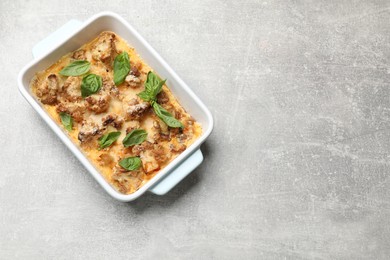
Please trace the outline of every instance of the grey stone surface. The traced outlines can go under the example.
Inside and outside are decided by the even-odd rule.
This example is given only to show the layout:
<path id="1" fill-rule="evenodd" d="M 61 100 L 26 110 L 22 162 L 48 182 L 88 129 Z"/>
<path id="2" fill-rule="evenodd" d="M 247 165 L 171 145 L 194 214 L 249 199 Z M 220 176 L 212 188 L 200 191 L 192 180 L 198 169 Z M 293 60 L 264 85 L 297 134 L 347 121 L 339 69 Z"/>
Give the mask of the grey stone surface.
<path id="1" fill-rule="evenodd" d="M 384 0 L 296 1 L 130 1 L 24 1 L 2 0 L 0 4 L 0 122 L 0 259 L 300 259 L 387 259 L 390 254 L 390 141 L 390 62 L 390 3 Z M 165 196 L 146 195 L 132 203 L 117 202 L 106 194 L 18 93 L 16 79 L 19 70 L 32 59 L 31 52 L 33 45 L 72 18 L 83 20 L 102 10 L 116 11 L 136 27 L 210 108 L 215 118 L 215 130 L 203 147 L 205 161 L 196 171 Z"/>

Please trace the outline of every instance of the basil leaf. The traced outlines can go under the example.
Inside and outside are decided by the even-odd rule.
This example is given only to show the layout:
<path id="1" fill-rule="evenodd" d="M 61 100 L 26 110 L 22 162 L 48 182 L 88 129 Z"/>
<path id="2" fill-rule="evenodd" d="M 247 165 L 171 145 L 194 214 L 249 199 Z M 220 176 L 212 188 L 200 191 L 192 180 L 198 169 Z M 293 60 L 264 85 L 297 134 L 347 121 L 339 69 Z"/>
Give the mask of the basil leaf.
<path id="1" fill-rule="evenodd" d="M 147 102 L 148 102 L 153 100 L 150 94 L 145 90 L 137 94 L 140 98 Z"/>
<path id="2" fill-rule="evenodd" d="M 66 76 L 78 76 L 84 74 L 88 72 L 90 68 L 90 64 L 88 61 L 82 60 L 77 60 L 71 63 L 60 71 L 59 74 Z"/>
<path id="3" fill-rule="evenodd" d="M 100 150 L 110 146 L 118 139 L 121 133 L 122 132 L 111 132 L 109 133 L 104 135 L 98 139 L 99 148 L 98 149 Z"/>
<path id="4" fill-rule="evenodd" d="M 89 74 L 82 79 L 81 88 L 81 93 L 84 98 L 93 94 L 99 91 L 102 85 L 102 77 L 98 75 L 94 74 Z"/>
<path id="5" fill-rule="evenodd" d="M 152 104 L 154 111 L 159 118 L 166 123 L 169 127 L 176 128 L 184 128 L 184 126 L 180 121 L 173 117 L 173 115 L 171 114 L 156 102 L 153 102 Z"/>
<path id="6" fill-rule="evenodd" d="M 149 71 L 147 77 L 147 79 L 144 85 L 145 86 L 145 90 L 138 94 L 139 97 L 145 101 L 149 102 L 150 101 L 155 101 L 157 96 L 162 89 L 162 86 L 165 84 L 166 80 L 162 80 L 155 74 L 151 71 Z"/>
<path id="7" fill-rule="evenodd" d="M 131 171 L 138 170 L 141 166 L 142 162 L 140 158 L 138 157 L 130 157 L 122 159 L 119 163 L 120 166 L 129 171 Z"/>
<path id="8" fill-rule="evenodd" d="M 147 136 L 147 132 L 145 130 L 141 129 L 136 129 L 127 134 L 126 136 L 123 140 L 122 142 L 125 147 L 127 147 L 135 145 L 140 144 L 145 141 Z"/>
<path id="9" fill-rule="evenodd" d="M 147 102 L 151 102 L 155 113 L 158 117 L 166 123 L 169 127 L 178 128 L 184 128 L 184 125 L 180 121 L 175 118 L 166 110 L 156 102 L 157 96 L 161 91 L 164 84 L 165 84 L 166 80 L 161 80 L 157 75 L 150 71 L 149 70 L 145 84 L 145 90 L 137 94 L 140 98 Z"/>
<path id="10" fill-rule="evenodd" d="M 156 100 L 157 95 L 161 92 L 163 84 L 164 85 L 166 81 L 167 80 L 162 80 L 164 81 L 160 81 L 158 84 L 153 90 L 152 94 L 153 100 Z"/>
<path id="11" fill-rule="evenodd" d="M 147 79 L 145 83 L 145 89 L 153 98 L 154 99 L 161 90 L 163 85 L 164 85 L 166 80 L 162 81 L 156 74 L 151 71 L 149 71 L 147 77 Z"/>
<path id="12" fill-rule="evenodd" d="M 114 67 L 113 65 L 114 71 L 114 81 L 115 85 L 119 85 L 123 82 L 130 71 L 130 61 L 127 52 L 122 52 L 122 53 L 116 56 L 114 62 Z"/>
<path id="13" fill-rule="evenodd" d="M 72 131 L 73 123 L 73 118 L 68 114 L 63 112 L 59 112 L 61 113 L 59 114 L 61 119 L 61 121 L 65 129 L 69 130 L 67 131 Z"/>

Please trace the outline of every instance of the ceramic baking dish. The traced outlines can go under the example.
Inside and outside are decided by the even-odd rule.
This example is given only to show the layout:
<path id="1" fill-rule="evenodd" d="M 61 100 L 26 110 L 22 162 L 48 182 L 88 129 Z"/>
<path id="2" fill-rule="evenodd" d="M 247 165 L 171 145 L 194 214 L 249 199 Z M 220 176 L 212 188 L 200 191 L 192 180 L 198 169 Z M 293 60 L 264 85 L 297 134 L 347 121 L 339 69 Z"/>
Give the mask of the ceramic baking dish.
<path id="1" fill-rule="evenodd" d="M 202 102 L 161 57 L 130 24 L 117 14 L 109 12 L 102 12 L 83 22 L 72 20 L 33 47 L 34 60 L 23 68 L 18 77 L 19 91 L 63 142 L 73 153 L 103 188 L 113 197 L 121 201 L 130 201 L 137 198 L 147 191 L 160 195 L 165 194 L 199 165 L 203 160 L 203 156 L 200 150 L 200 146 L 211 133 L 213 126 L 213 119 L 210 112 Z M 45 69 L 66 54 L 97 37 L 99 33 L 106 30 L 113 31 L 124 39 L 135 48 L 144 61 L 152 67 L 162 78 L 166 78 L 168 86 L 184 108 L 202 125 L 203 131 L 202 135 L 189 147 L 142 187 L 134 193 L 127 195 L 120 193 L 111 186 L 94 167 L 67 135 L 46 112 L 30 91 L 29 83 L 35 73 Z"/>

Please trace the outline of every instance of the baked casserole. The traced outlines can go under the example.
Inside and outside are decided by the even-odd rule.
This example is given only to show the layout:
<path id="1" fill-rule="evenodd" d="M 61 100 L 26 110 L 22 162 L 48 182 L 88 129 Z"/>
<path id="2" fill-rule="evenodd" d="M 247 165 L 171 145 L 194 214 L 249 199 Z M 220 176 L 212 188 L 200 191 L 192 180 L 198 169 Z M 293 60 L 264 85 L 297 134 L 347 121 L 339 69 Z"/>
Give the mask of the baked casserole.
<path id="1" fill-rule="evenodd" d="M 136 191 L 195 141 L 202 133 L 202 127 L 185 110 L 173 95 L 163 79 L 147 65 L 137 53 L 135 49 L 128 45 L 121 37 L 110 31 L 104 31 L 95 39 L 76 50 L 64 56 L 54 64 L 45 70 L 37 73 L 30 83 L 32 91 L 44 108 L 56 122 L 62 126 L 72 140 L 110 184 L 123 194 L 130 194 Z"/>

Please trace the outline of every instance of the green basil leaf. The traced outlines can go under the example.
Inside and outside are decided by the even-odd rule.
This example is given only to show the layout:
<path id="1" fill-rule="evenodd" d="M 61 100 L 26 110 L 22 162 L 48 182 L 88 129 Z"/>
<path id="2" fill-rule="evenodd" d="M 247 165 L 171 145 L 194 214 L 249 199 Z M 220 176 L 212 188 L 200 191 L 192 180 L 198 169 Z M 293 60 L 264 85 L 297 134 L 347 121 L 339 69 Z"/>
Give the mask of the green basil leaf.
<path id="1" fill-rule="evenodd" d="M 60 115 L 61 121 L 65 129 L 69 130 L 67 131 L 72 131 L 73 123 L 73 118 L 71 117 L 72 116 L 66 113 L 62 112 L 58 115 Z"/>
<path id="2" fill-rule="evenodd" d="M 126 136 L 123 140 L 122 142 L 125 147 L 127 147 L 135 145 L 140 144 L 145 141 L 147 136 L 147 132 L 145 130 L 141 129 L 136 129 L 127 134 Z"/>
<path id="3" fill-rule="evenodd" d="M 169 127 L 176 128 L 184 128 L 184 126 L 180 121 L 173 117 L 173 115 L 171 114 L 156 102 L 153 102 L 152 104 L 154 111 L 159 118 L 166 123 Z"/>
<path id="4" fill-rule="evenodd" d="M 147 77 L 147 79 L 144 85 L 145 86 L 145 90 L 139 93 L 138 94 L 139 97 L 145 101 L 149 102 L 150 101 L 156 101 L 156 97 L 162 89 L 162 86 L 165 84 L 166 80 L 162 81 L 158 76 L 151 71 L 149 71 Z"/>
<path id="5" fill-rule="evenodd" d="M 153 108 L 156 115 L 170 127 L 177 128 L 184 128 L 184 125 L 180 121 L 175 118 L 166 110 L 156 102 L 157 96 L 161 91 L 164 84 L 165 84 L 166 80 L 162 80 L 155 74 L 151 71 L 149 71 L 147 77 L 145 84 L 145 90 L 137 94 L 142 99 L 147 102 L 151 102 Z"/>
<path id="6" fill-rule="evenodd" d="M 89 74 L 82 79 L 81 88 L 81 93 L 84 98 L 93 94 L 99 91 L 102 85 L 102 77 L 98 75 L 94 74 Z"/>
<path id="7" fill-rule="evenodd" d="M 90 64 L 88 61 L 82 60 L 77 60 L 71 63 L 60 71 L 59 74 L 66 76 L 77 76 L 82 75 L 88 72 L 90 68 Z"/>
<path id="8" fill-rule="evenodd" d="M 114 71 L 114 81 L 115 85 L 119 85 L 124 82 L 124 81 L 126 77 L 130 71 L 130 63 L 129 54 L 128 56 L 127 52 L 122 52 L 122 53 L 116 56 L 114 62 L 114 67 L 113 65 Z"/>
<path id="9" fill-rule="evenodd" d="M 153 100 L 150 94 L 145 90 L 137 94 L 140 98 L 147 102 L 148 102 Z"/>
<path id="10" fill-rule="evenodd" d="M 160 81 L 157 86 L 153 89 L 152 96 L 155 101 L 157 96 L 160 92 L 161 92 L 163 84 L 164 85 L 166 81 L 167 80 L 162 80 L 164 81 Z"/>
<path id="11" fill-rule="evenodd" d="M 138 157 L 130 157 L 122 159 L 119 163 L 120 166 L 129 171 L 131 171 L 138 170 L 141 166 L 142 162 L 140 158 Z"/>
<path id="12" fill-rule="evenodd" d="M 151 71 L 149 71 L 147 77 L 147 79 L 145 83 L 145 88 L 146 92 L 150 95 L 151 99 L 155 100 L 156 96 L 158 95 L 161 90 L 163 85 L 164 85 L 166 80 L 162 81 L 156 74 Z"/>
<path id="13" fill-rule="evenodd" d="M 122 132 L 111 132 L 109 133 L 104 135 L 98 139 L 99 149 L 100 150 L 110 146 L 118 139 L 121 133 Z"/>

